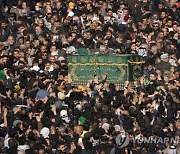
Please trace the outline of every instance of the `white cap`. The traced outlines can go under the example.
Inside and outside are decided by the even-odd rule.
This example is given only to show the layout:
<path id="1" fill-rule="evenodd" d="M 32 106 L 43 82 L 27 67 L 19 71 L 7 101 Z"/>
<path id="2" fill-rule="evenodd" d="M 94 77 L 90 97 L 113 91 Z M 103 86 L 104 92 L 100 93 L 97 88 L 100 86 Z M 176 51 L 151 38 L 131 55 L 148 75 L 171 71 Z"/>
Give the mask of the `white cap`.
<path id="1" fill-rule="evenodd" d="M 172 66 L 177 66 L 176 61 L 174 59 L 170 59 L 169 62 Z"/>
<path id="2" fill-rule="evenodd" d="M 110 125 L 108 123 L 104 123 L 102 126 L 103 130 L 105 127 L 108 129 L 110 128 Z"/>
<path id="3" fill-rule="evenodd" d="M 30 149 L 29 145 L 19 145 L 17 148 L 17 150 L 22 151 L 20 150 L 24 151 L 28 149 Z"/>
<path id="4" fill-rule="evenodd" d="M 164 60 L 169 57 L 168 54 L 163 54 L 160 56 L 161 60 Z"/>
<path id="5" fill-rule="evenodd" d="M 175 146 L 173 145 L 171 146 L 170 146 L 168 150 L 168 154 L 176 154 L 177 152 L 177 150 Z"/>
<path id="6" fill-rule="evenodd" d="M 76 107 L 79 111 L 82 111 L 83 108 L 81 104 L 77 104 Z"/>
<path id="7" fill-rule="evenodd" d="M 70 117 L 69 119 L 68 114 L 66 110 L 63 110 L 60 112 L 60 116 L 65 122 L 69 123 L 70 121 Z"/>
<path id="8" fill-rule="evenodd" d="M 75 47 L 73 46 L 71 46 L 67 48 L 66 51 L 67 54 L 71 54 L 72 52 L 76 51 Z"/>
<path id="9" fill-rule="evenodd" d="M 38 71 L 41 69 L 37 66 L 33 66 L 31 69 L 31 70 Z"/>
<path id="10" fill-rule="evenodd" d="M 68 115 L 66 110 L 62 110 L 60 113 L 60 116 L 63 117 L 67 117 Z"/>
<path id="11" fill-rule="evenodd" d="M 69 17 L 73 17 L 74 16 L 74 12 L 70 11 L 68 14 Z"/>
<path id="12" fill-rule="evenodd" d="M 158 20 L 154 20 L 152 21 L 153 23 L 154 24 L 158 23 L 159 25 L 160 21 Z"/>
<path id="13" fill-rule="evenodd" d="M 65 58 L 61 56 L 57 59 L 60 61 L 65 60 Z"/>
<path id="14" fill-rule="evenodd" d="M 65 94 L 62 92 L 58 92 L 58 97 L 60 100 L 64 100 L 65 98 Z"/>
<path id="15" fill-rule="evenodd" d="M 50 53 L 52 54 L 50 55 L 55 56 L 59 54 L 55 51 Z"/>
<path id="16" fill-rule="evenodd" d="M 44 138 L 48 138 L 49 136 L 50 131 L 49 128 L 45 127 L 43 127 L 40 132 L 40 133 Z"/>

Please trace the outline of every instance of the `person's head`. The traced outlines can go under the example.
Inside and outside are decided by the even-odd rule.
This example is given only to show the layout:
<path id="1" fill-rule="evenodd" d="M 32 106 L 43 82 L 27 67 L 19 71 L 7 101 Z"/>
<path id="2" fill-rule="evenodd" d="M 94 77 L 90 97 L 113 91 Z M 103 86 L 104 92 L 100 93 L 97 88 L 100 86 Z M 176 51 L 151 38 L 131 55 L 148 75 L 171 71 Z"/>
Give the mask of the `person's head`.
<path id="1" fill-rule="evenodd" d="M 15 20 L 16 20 L 16 14 L 14 13 L 10 13 L 9 17 L 9 21 L 12 22 Z"/>
<path id="2" fill-rule="evenodd" d="M 137 48 L 136 43 L 132 43 L 131 48 L 131 50 L 136 51 Z"/>
<path id="3" fill-rule="evenodd" d="M 86 6 L 88 11 L 92 11 L 93 8 L 91 3 L 88 3 Z"/>
<path id="4" fill-rule="evenodd" d="M 161 3 L 158 4 L 158 9 L 161 10 L 164 8 L 164 5 Z"/>
<path id="5" fill-rule="evenodd" d="M 123 41 L 123 35 L 120 33 L 118 33 L 116 38 L 120 40 L 121 41 Z"/>
<path id="6" fill-rule="evenodd" d="M 42 33 L 42 28 L 40 26 L 36 26 L 35 29 L 35 33 L 38 35 Z"/>
<path id="7" fill-rule="evenodd" d="M 62 142 L 60 142 L 57 147 L 57 150 L 61 152 L 65 152 L 66 148 L 64 143 Z"/>
<path id="8" fill-rule="evenodd" d="M 158 30 L 160 28 L 160 24 L 156 22 L 155 23 L 154 22 L 152 26 L 154 30 Z"/>
<path id="9" fill-rule="evenodd" d="M 13 45 L 15 42 L 14 37 L 11 35 L 10 35 L 7 40 L 7 42 L 11 45 Z"/>
<path id="10" fill-rule="evenodd" d="M 150 50 L 151 50 L 152 53 L 155 54 L 157 53 L 157 49 L 158 49 L 157 45 L 153 45 Z"/>
<path id="11" fill-rule="evenodd" d="M 61 66 L 65 66 L 67 63 L 65 60 L 61 60 Z"/>
<path id="12" fill-rule="evenodd" d="M 176 0 L 170 0 L 169 3 L 170 7 L 174 6 L 175 4 L 176 6 Z"/>
<path id="13" fill-rule="evenodd" d="M 49 61 L 52 63 L 56 62 L 55 61 L 55 57 L 54 56 L 50 56 Z"/>
<path id="14" fill-rule="evenodd" d="M 30 40 L 26 40 L 25 43 L 26 48 L 30 48 L 31 44 Z"/>
<path id="15" fill-rule="evenodd" d="M 48 59 L 48 55 L 45 51 L 43 54 L 42 52 L 42 59 L 44 60 Z"/>
<path id="16" fill-rule="evenodd" d="M 91 39 L 92 38 L 92 34 L 89 30 L 85 35 L 86 40 L 87 39 Z"/>
<path id="17" fill-rule="evenodd" d="M 150 76 L 150 81 L 155 81 L 156 79 L 156 74 L 155 73 L 151 73 Z"/>
<path id="18" fill-rule="evenodd" d="M 106 33 L 106 37 L 105 35 L 106 39 L 110 39 L 112 36 L 112 32 L 111 31 L 107 31 Z"/>
<path id="19" fill-rule="evenodd" d="M 47 70 L 49 70 L 51 66 L 51 62 L 47 62 L 45 66 Z"/>
<path id="20" fill-rule="evenodd" d="M 172 27 L 173 22 L 172 19 L 168 19 L 167 21 L 167 25 L 166 23 L 167 27 L 170 27 L 168 28 Z"/>
<path id="21" fill-rule="evenodd" d="M 27 9 L 27 4 L 24 0 L 24 2 L 22 2 L 22 9 Z"/>
<path id="22" fill-rule="evenodd" d="M 163 35 L 166 36 L 168 35 L 168 28 L 165 27 L 161 30 L 163 31 Z"/>
<path id="23" fill-rule="evenodd" d="M 56 3 L 56 7 L 59 11 L 62 7 L 62 6 L 61 2 L 58 2 Z"/>
<path id="24" fill-rule="evenodd" d="M 56 52 L 57 50 L 57 49 L 56 45 L 52 44 L 54 45 L 51 45 L 50 51 L 52 52 Z"/>
<path id="25" fill-rule="evenodd" d="M 161 19 L 164 19 L 167 15 L 166 10 L 163 10 L 160 15 Z"/>
<path id="26" fill-rule="evenodd" d="M 178 24 L 177 23 L 173 23 L 172 27 L 173 29 L 173 31 L 177 32 L 178 28 Z"/>
<path id="27" fill-rule="evenodd" d="M 19 51 L 18 50 L 14 50 L 13 53 L 13 57 L 17 59 L 19 56 Z"/>
<path id="28" fill-rule="evenodd" d="M 47 0 L 49 1 L 46 1 L 46 5 L 45 3 L 46 7 L 51 7 L 51 1 Z"/>
<path id="29" fill-rule="evenodd" d="M 26 54 L 25 52 L 21 51 L 19 53 L 19 57 L 21 58 L 25 58 Z"/>
<path id="30" fill-rule="evenodd" d="M 22 37 L 20 37 L 17 41 L 18 44 L 20 45 L 24 44 L 24 38 Z"/>
<path id="31" fill-rule="evenodd" d="M 172 6 L 172 11 L 175 12 L 177 11 L 177 6 L 175 5 Z"/>
<path id="32" fill-rule="evenodd" d="M 53 125 L 51 125 L 50 132 L 52 134 L 56 134 L 56 127 Z"/>
<path id="33" fill-rule="evenodd" d="M 54 35 L 58 33 L 57 27 L 56 26 L 52 26 L 51 31 L 53 35 L 54 33 Z"/>
<path id="34" fill-rule="evenodd" d="M 63 74 L 62 73 L 58 73 L 58 80 L 63 80 L 64 78 Z"/>
<path id="35" fill-rule="evenodd" d="M 108 7 L 107 2 L 103 2 L 102 4 L 102 8 L 107 9 L 107 5 Z"/>
<path id="36" fill-rule="evenodd" d="M 159 39 L 163 39 L 164 37 L 163 29 L 162 31 L 161 29 L 158 33 L 158 37 Z"/>
<path id="37" fill-rule="evenodd" d="M 152 18 L 156 20 L 160 19 L 159 18 L 159 17 L 158 13 L 154 13 Z"/>
<path id="38" fill-rule="evenodd" d="M 35 6 L 35 10 L 38 11 L 40 11 L 43 5 L 42 2 L 37 2 Z"/>
<path id="39" fill-rule="evenodd" d="M 18 66 L 21 70 L 24 66 L 24 62 L 23 61 L 19 61 Z"/>
<path id="40" fill-rule="evenodd" d="M 6 21 L 2 21 L 1 24 L 0 24 L 2 29 L 5 29 L 7 25 L 7 22 Z"/>
<path id="41" fill-rule="evenodd" d="M 38 154 L 45 154 L 45 149 L 46 148 L 42 147 L 38 150 Z"/>
<path id="42" fill-rule="evenodd" d="M 52 12 L 51 11 L 47 11 L 46 16 L 49 20 L 52 16 Z"/>
<path id="43" fill-rule="evenodd" d="M 39 41 L 36 37 L 36 39 L 33 39 L 32 43 L 33 47 L 37 48 L 38 46 L 39 48 Z"/>
<path id="44" fill-rule="evenodd" d="M 176 70 L 174 73 L 174 79 L 179 79 L 180 75 L 179 71 Z"/>
<path id="45" fill-rule="evenodd" d="M 156 70 L 157 75 L 162 76 L 163 72 L 161 71 L 163 70 L 157 69 Z"/>
<path id="46" fill-rule="evenodd" d="M 108 9 L 107 12 L 108 16 L 112 17 L 113 16 L 113 12 L 112 9 Z"/>
<path id="47" fill-rule="evenodd" d="M 40 51 L 43 53 L 47 51 L 46 45 L 41 45 L 40 47 Z"/>
<path id="48" fill-rule="evenodd" d="M 81 126 L 75 126 L 74 128 L 74 132 L 80 136 L 81 136 L 81 135 L 83 132 L 83 127 Z"/>
<path id="49" fill-rule="evenodd" d="M 38 59 L 38 64 L 42 64 L 43 62 L 43 60 L 40 56 Z"/>
<path id="50" fill-rule="evenodd" d="M 153 65 L 151 64 L 150 63 L 147 67 L 148 71 L 152 71 L 153 69 Z"/>
<path id="51" fill-rule="evenodd" d="M 174 80 L 170 80 L 168 83 L 168 89 L 171 90 L 176 88 L 176 84 Z"/>
<path id="52" fill-rule="evenodd" d="M 78 35 L 77 38 L 77 42 L 81 43 L 83 40 L 81 35 Z"/>
<path id="53" fill-rule="evenodd" d="M 5 55 L 1 57 L 1 59 L 2 63 L 6 64 L 8 60 L 8 56 L 5 56 Z"/>
<path id="54" fill-rule="evenodd" d="M 160 58 L 161 58 L 161 61 L 168 62 L 169 62 L 169 55 L 167 54 L 162 54 Z"/>
<path id="55" fill-rule="evenodd" d="M 99 52 L 102 53 L 106 53 L 107 51 L 107 46 L 103 45 L 101 45 L 99 49 Z"/>
<path id="56" fill-rule="evenodd" d="M 9 139 L 8 142 L 9 147 L 12 148 L 17 148 L 17 141 L 14 139 Z"/>
<path id="57" fill-rule="evenodd" d="M 43 27 L 44 25 L 44 20 L 40 18 L 40 19 L 37 20 L 37 22 L 38 26 Z"/>

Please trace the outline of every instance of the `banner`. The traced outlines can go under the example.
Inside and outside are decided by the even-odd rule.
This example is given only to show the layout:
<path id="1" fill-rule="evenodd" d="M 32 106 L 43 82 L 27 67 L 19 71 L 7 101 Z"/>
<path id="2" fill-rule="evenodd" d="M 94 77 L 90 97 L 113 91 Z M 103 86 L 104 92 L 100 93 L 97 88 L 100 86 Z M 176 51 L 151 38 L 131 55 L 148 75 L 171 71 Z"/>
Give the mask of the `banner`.
<path id="1" fill-rule="evenodd" d="M 94 75 L 98 75 L 98 76 L 100 80 L 103 74 L 107 74 L 108 76 L 108 80 L 106 81 L 113 82 L 123 82 L 127 80 L 131 81 L 136 80 L 142 73 L 144 60 L 139 56 L 137 55 L 123 55 L 95 54 L 90 54 L 88 55 L 70 55 L 68 58 L 68 70 L 70 74 L 73 81 L 85 81 L 92 80 Z"/>

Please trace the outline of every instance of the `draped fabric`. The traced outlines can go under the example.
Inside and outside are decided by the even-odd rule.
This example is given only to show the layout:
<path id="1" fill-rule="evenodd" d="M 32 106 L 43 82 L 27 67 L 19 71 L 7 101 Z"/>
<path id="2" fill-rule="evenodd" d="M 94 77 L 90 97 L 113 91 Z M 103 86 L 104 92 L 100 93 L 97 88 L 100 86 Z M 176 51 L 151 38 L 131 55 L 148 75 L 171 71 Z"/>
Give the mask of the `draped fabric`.
<path id="1" fill-rule="evenodd" d="M 6 77 L 4 71 L 5 70 L 0 70 L 0 81 L 5 79 Z"/>
<path id="2" fill-rule="evenodd" d="M 108 81 L 111 82 L 123 82 L 127 80 L 132 81 L 136 80 L 138 78 L 142 75 L 143 71 L 143 66 L 144 62 L 141 56 L 129 54 L 125 55 L 121 55 L 95 54 L 91 54 L 87 55 L 70 55 L 68 58 L 68 70 L 70 74 L 73 81 L 85 81 L 92 80 L 94 75 L 98 75 L 100 80 L 103 74 L 107 74 L 108 76 Z"/>

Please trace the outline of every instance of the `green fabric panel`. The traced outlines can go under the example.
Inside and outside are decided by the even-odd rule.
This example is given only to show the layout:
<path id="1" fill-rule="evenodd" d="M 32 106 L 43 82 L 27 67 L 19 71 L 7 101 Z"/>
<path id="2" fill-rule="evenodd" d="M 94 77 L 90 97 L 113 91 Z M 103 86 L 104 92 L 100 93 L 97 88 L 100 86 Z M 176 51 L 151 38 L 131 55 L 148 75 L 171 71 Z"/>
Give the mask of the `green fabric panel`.
<path id="1" fill-rule="evenodd" d="M 6 77 L 4 71 L 5 70 L 0 70 L 0 81 L 5 79 Z"/>
<path id="2" fill-rule="evenodd" d="M 69 72 L 71 75 L 73 81 L 85 81 L 92 80 L 94 75 L 98 75 L 100 80 L 103 74 L 107 74 L 108 76 L 108 81 L 113 82 L 123 82 L 127 80 L 133 81 L 134 80 L 139 77 L 142 73 L 142 64 L 143 59 L 136 55 L 121 55 L 95 54 L 91 54 L 87 55 L 72 55 L 68 57 L 68 60 Z M 140 62 L 140 65 L 135 63 Z"/>

